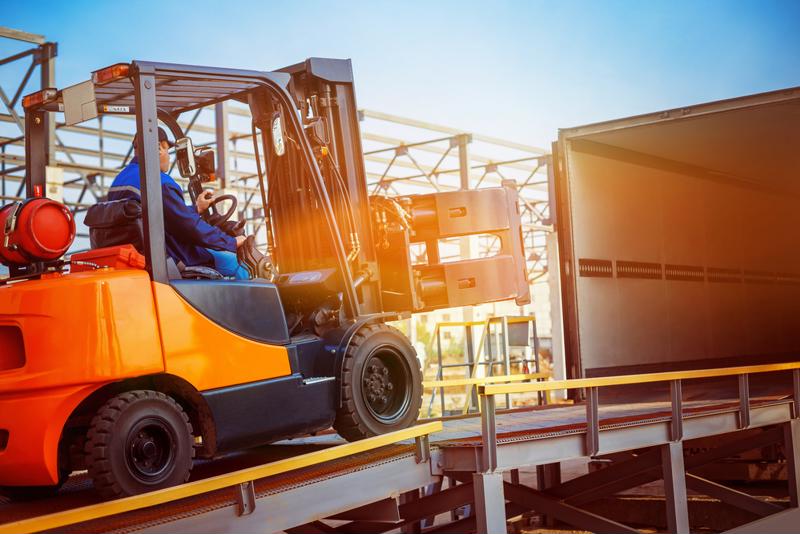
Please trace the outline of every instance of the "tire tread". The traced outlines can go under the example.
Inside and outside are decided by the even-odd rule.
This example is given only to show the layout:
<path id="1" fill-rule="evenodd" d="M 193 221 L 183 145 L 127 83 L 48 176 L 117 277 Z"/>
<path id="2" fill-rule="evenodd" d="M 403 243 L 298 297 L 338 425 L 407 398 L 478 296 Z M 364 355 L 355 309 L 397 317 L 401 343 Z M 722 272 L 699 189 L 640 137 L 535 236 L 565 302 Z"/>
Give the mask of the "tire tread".
<path id="1" fill-rule="evenodd" d="M 156 399 L 166 402 L 181 415 L 187 432 L 192 437 L 193 430 L 187 414 L 174 399 L 160 392 L 148 390 L 133 390 L 116 395 L 107 401 L 98 411 L 92 419 L 85 444 L 86 466 L 95 488 L 103 498 L 116 498 L 126 495 L 121 486 L 115 478 L 111 469 L 112 460 L 109 453 L 109 444 L 114 424 L 127 407 L 139 400 Z M 190 473 L 188 469 L 183 482 L 188 480 Z M 190 457 L 194 458 L 195 450 L 192 446 Z"/>

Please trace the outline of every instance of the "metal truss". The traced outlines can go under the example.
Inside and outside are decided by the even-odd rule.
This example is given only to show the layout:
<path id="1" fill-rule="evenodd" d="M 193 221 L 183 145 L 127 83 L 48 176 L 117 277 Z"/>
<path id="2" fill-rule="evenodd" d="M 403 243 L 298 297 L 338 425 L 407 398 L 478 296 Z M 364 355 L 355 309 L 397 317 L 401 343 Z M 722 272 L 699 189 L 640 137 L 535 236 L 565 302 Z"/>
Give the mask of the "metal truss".
<path id="1" fill-rule="evenodd" d="M 8 93 L 0 82 L 0 101 L 3 107 L 3 121 L 13 124 L 13 134 L 0 138 L 0 170 L 2 174 L 2 200 L 10 199 L 7 194 L 5 176 L 9 174 L 24 172 L 24 157 L 7 157 L 7 148 L 12 144 L 24 146 L 24 120 L 19 109 L 22 97 L 25 93 L 35 72 L 39 71 L 39 87 L 52 87 L 55 83 L 55 58 L 57 54 L 57 44 L 46 41 L 43 36 L 29 33 L 0 26 L 0 37 L 10 40 L 19 41 L 35 45 L 0 60 L 0 68 L 19 65 L 27 62 L 27 67 L 19 80 L 14 80 L 12 92 Z M 18 185 L 12 198 L 20 197 L 21 192 Z M 54 136 L 51 132 L 49 139 L 51 155 Z"/>

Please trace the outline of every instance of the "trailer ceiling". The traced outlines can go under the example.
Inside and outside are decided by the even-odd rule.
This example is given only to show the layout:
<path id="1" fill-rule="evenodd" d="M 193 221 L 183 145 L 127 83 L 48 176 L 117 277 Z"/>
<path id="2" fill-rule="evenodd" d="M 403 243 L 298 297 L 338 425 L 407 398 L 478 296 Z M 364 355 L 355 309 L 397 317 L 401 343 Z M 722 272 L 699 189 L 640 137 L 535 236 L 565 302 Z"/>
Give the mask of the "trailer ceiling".
<path id="1" fill-rule="evenodd" d="M 800 193 L 800 101 L 799 97 L 766 105 L 762 104 L 718 111 L 708 110 L 678 118 L 669 118 L 644 122 L 647 116 L 564 130 L 561 135 L 572 141 L 573 149 L 650 166 L 672 169 L 710 179 L 735 180 L 762 188 Z"/>

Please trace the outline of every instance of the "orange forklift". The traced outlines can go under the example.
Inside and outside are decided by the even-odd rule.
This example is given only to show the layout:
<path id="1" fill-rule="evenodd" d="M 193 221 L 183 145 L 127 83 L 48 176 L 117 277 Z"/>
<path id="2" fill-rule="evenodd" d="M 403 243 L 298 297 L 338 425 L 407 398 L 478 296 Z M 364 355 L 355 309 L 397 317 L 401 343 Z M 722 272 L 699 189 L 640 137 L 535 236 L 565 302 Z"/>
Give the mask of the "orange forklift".
<path id="1" fill-rule="evenodd" d="M 0 285 L 0 491 L 16 499 L 53 493 L 73 471 L 87 470 L 101 496 L 114 499 L 187 482 L 194 460 L 332 428 L 349 441 L 413 426 L 418 416 L 422 395 L 420 363 L 408 338 L 385 322 L 432 309 L 511 299 L 521 305 L 530 301 L 516 188 L 512 184 L 476 191 L 461 190 L 394 198 L 368 195 L 350 61 L 314 58 L 278 71 L 264 72 L 133 61 L 95 71 L 89 81 L 60 90 L 50 87 L 25 97 L 26 200 L 0 208 L 0 226 L 4 231 L 0 257 L 11 273 Z M 212 269 L 179 266 L 166 254 L 157 129 L 165 126 L 176 140 L 176 160 L 193 202 L 213 177 L 217 158 L 210 147 L 195 148 L 178 123 L 181 114 L 229 100 L 247 105 L 250 113 L 268 254 L 262 255 L 249 238 L 239 257 L 253 277 L 249 280 L 228 280 Z M 87 216 L 92 250 L 65 256 L 75 235 L 75 217 L 65 206 L 45 197 L 48 155 L 47 128 L 59 111 L 69 125 L 104 115 L 134 115 L 136 120 L 142 203 L 98 202 Z M 488 233 L 500 237 L 501 251 L 493 257 L 442 262 L 439 257 L 440 239 Z M 245 219 L 230 221 L 237 210 L 234 196 L 225 214 L 212 207 L 203 216 L 228 231 L 241 231 Z M 410 246 L 425 245 L 427 262 L 412 263 Z"/>

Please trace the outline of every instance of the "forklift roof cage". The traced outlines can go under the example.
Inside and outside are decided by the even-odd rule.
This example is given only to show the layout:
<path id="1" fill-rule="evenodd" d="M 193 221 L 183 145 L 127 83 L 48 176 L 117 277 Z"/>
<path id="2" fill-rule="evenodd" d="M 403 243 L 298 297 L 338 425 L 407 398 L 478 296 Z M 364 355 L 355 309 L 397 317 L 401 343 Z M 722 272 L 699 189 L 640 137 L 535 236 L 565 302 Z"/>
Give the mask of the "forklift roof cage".
<path id="1" fill-rule="evenodd" d="M 267 72 L 134 61 L 119 64 L 94 72 L 92 77 L 97 114 L 132 114 L 136 116 L 136 127 L 143 141 L 137 145 L 136 154 L 139 161 L 147 269 L 154 281 L 168 283 L 165 247 L 163 210 L 161 194 L 159 160 L 155 148 L 158 143 L 157 125 L 160 119 L 177 136 L 181 131 L 176 118 L 182 113 L 233 99 L 246 103 L 250 93 L 262 88 L 281 103 L 287 127 L 294 129 L 304 160 L 313 177 L 312 183 L 322 208 L 344 284 L 344 303 L 347 316 L 354 318 L 360 315 L 353 279 L 330 199 L 311 147 L 306 137 L 287 88 L 292 75 L 282 72 Z M 47 92 L 54 89 L 44 89 L 39 104 L 26 98 L 26 140 L 26 197 L 32 197 L 44 190 L 47 163 L 50 157 L 46 140 L 46 113 L 63 110 L 63 92 L 59 90 L 54 98 L 47 98 Z"/>

